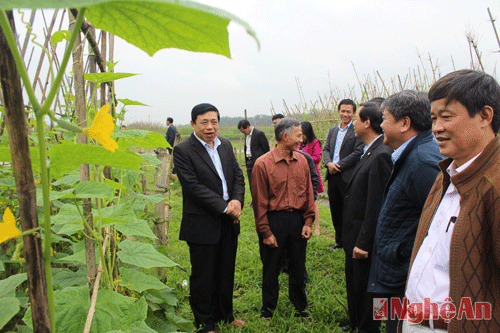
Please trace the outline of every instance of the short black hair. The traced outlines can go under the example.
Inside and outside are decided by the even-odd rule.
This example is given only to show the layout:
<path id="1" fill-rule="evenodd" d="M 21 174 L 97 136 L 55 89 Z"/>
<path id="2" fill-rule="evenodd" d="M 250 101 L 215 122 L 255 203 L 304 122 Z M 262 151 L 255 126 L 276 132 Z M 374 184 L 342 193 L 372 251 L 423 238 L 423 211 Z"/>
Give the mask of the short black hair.
<path id="1" fill-rule="evenodd" d="M 172 124 L 174 122 L 172 117 L 168 117 L 167 120 L 169 122 Z"/>
<path id="2" fill-rule="evenodd" d="M 278 113 L 272 116 L 272 121 L 274 121 L 276 119 L 282 119 L 286 117 L 282 114 L 280 113 Z"/>
<path id="3" fill-rule="evenodd" d="M 377 97 L 370 99 L 368 102 L 374 103 L 378 105 L 379 109 L 381 105 L 385 100 L 385 98 L 381 97 Z"/>
<path id="4" fill-rule="evenodd" d="M 355 114 L 356 110 L 356 103 L 351 99 L 342 99 L 338 105 L 338 110 L 340 110 L 341 106 L 344 105 L 352 105 L 353 107 L 353 111 Z"/>
<path id="5" fill-rule="evenodd" d="M 282 140 L 282 137 L 284 133 L 289 133 L 293 132 L 294 128 L 297 127 L 301 126 L 300 122 L 294 119 L 290 118 L 284 118 L 277 123 L 275 129 L 275 133 L 276 141 L 279 142 Z"/>
<path id="6" fill-rule="evenodd" d="M 210 111 L 214 111 L 217 112 L 217 117 L 220 122 L 220 115 L 218 109 L 214 106 L 208 103 L 201 103 L 203 104 L 199 104 L 194 107 L 193 108 L 191 112 L 191 120 L 195 123 L 198 116 L 206 113 Z"/>
<path id="7" fill-rule="evenodd" d="M 498 132 L 500 128 L 500 87 L 497 81 L 490 75 L 480 71 L 465 69 L 453 72 L 446 75 L 433 84 L 428 93 L 428 97 L 431 103 L 442 98 L 446 99 L 446 104 L 456 101 L 462 104 L 468 111 L 470 117 L 474 117 L 485 106 L 490 106 L 494 112 L 491 124 L 494 133 Z"/>
<path id="8" fill-rule="evenodd" d="M 361 106 L 364 104 L 372 104 L 370 105 L 364 105 L 360 110 L 358 114 L 358 117 L 364 122 L 368 119 L 370 120 L 371 128 L 378 134 L 382 134 L 383 132 L 381 126 L 380 126 L 383 120 L 382 115 L 379 108 L 377 107 L 376 103 L 369 102 L 359 105 Z"/>
<path id="9" fill-rule="evenodd" d="M 404 117 L 409 117 L 412 126 L 416 131 L 420 132 L 432 129 L 431 108 L 430 103 L 423 93 L 412 90 L 405 90 L 394 94 L 387 98 L 381 105 L 381 110 L 385 111 L 386 110 L 394 117 L 395 121 L 398 121 Z"/>
<path id="10" fill-rule="evenodd" d="M 247 127 L 252 125 L 251 124 L 247 119 L 244 119 L 240 121 L 237 126 L 238 129 L 242 129 L 241 128 L 245 129 L 249 128 Z"/>

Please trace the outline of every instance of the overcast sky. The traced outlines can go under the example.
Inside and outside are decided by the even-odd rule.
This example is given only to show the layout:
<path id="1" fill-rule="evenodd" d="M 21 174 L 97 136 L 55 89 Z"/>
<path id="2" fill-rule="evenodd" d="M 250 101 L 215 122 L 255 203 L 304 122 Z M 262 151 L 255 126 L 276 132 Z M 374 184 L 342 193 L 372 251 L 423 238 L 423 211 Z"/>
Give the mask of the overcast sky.
<path id="1" fill-rule="evenodd" d="M 195 53 L 173 49 L 161 50 L 152 57 L 121 40 L 116 43 L 114 60 L 119 62 L 114 71 L 140 73 L 141 75 L 117 81 L 118 98 L 128 98 L 150 105 L 129 107 L 125 123 L 137 120 L 164 122 L 168 116 L 173 116 L 175 124 L 187 124 L 190 119 L 190 111 L 195 104 L 206 102 L 214 104 L 224 116 L 243 116 L 243 110 L 247 109 L 249 115 L 270 114 L 271 101 L 277 113 L 283 111 L 283 99 L 290 106 L 298 104 L 300 100 L 295 78 L 299 79 L 306 101 L 316 101 L 318 96 L 328 94 L 331 86 L 342 91 L 355 85 L 359 99 L 360 95 L 353 64 L 359 76 L 372 75 L 377 70 L 385 81 L 398 75 L 404 77 L 421 63 L 416 49 L 422 54 L 424 66 L 431 67 L 426 60 L 429 54 L 443 76 L 453 70 L 452 57 L 456 69 L 471 67 L 466 32 L 472 32 L 478 39 L 486 71 L 493 74 L 500 56 L 496 51 L 499 49 L 487 11 L 488 6 L 494 18 L 500 18 L 500 2 L 481 0 L 473 1 L 425 0 L 421 1 L 303 0 L 201 0 L 202 3 L 223 9 L 243 19 L 256 31 L 261 47 L 259 52 L 256 43 L 241 26 L 232 23 L 228 26 L 232 59 L 205 53 Z"/>

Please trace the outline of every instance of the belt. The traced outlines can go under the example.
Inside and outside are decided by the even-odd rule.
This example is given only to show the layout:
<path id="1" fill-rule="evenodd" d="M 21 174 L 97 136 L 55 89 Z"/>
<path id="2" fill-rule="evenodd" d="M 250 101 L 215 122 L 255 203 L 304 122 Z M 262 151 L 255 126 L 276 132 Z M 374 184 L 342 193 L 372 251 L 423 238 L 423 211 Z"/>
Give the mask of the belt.
<path id="1" fill-rule="evenodd" d="M 252 157 L 246 157 L 247 162 L 248 161 L 252 160 Z"/>
<path id="2" fill-rule="evenodd" d="M 447 330 L 448 326 L 448 324 L 441 318 L 437 319 L 432 320 L 433 326 L 436 329 L 440 329 Z M 431 328 L 430 327 L 430 321 L 425 319 L 420 323 L 420 325 Z"/>

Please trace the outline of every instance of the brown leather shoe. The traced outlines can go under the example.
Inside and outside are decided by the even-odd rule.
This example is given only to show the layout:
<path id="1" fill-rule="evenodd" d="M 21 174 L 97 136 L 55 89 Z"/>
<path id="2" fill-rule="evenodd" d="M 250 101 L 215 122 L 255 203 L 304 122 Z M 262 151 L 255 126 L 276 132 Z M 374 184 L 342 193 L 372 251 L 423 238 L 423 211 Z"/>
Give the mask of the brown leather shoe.
<path id="1" fill-rule="evenodd" d="M 246 322 L 242 320 L 235 319 L 233 322 L 233 326 L 236 327 L 241 327 L 245 326 Z"/>

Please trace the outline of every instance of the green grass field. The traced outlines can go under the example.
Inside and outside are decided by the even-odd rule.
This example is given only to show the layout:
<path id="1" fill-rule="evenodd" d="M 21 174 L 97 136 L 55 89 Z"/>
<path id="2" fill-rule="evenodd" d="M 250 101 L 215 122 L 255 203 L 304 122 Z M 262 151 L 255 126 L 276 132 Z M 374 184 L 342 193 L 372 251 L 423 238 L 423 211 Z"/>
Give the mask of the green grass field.
<path id="1" fill-rule="evenodd" d="M 246 321 L 247 325 L 243 328 L 235 328 L 228 324 L 222 325 L 218 328 L 219 332 L 341 332 L 339 325 L 347 323 L 348 316 L 344 308 L 339 301 L 346 305 L 344 266 L 344 252 L 340 249 L 334 250 L 327 247 L 334 244 L 334 232 L 328 206 L 320 203 L 321 229 L 321 236 L 312 236 L 308 243 L 306 265 L 309 276 L 309 281 L 307 286 L 308 300 L 312 305 L 309 310 L 311 319 L 311 324 L 302 323 L 301 318 L 294 318 L 294 310 L 288 298 L 288 277 L 285 273 L 280 275 L 280 294 L 277 308 L 273 318 L 270 322 L 264 322 L 260 319 L 261 295 L 261 276 L 262 266 L 258 250 L 258 239 L 255 229 L 253 210 L 248 207 L 251 199 L 247 184 L 246 188 L 245 205 L 243 209 L 241 220 L 241 227 L 236 264 L 234 299 L 234 307 L 235 317 Z M 189 320 L 194 320 L 188 301 L 189 286 L 183 287 L 183 280 L 189 281 L 190 264 L 188 247 L 186 243 L 178 240 L 179 229 L 182 212 L 182 198 L 180 185 L 178 180 L 173 180 L 171 196 L 171 211 L 169 231 L 170 240 L 168 244 L 169 252 L 173 260 L 189 272 L 185 272 L 177 268 L 173 268 L 168 273 L 167 285 L 177 288 L 179 302 L 176 314 Z M 326 202 L 324 198 L 320 201 Z"/>

